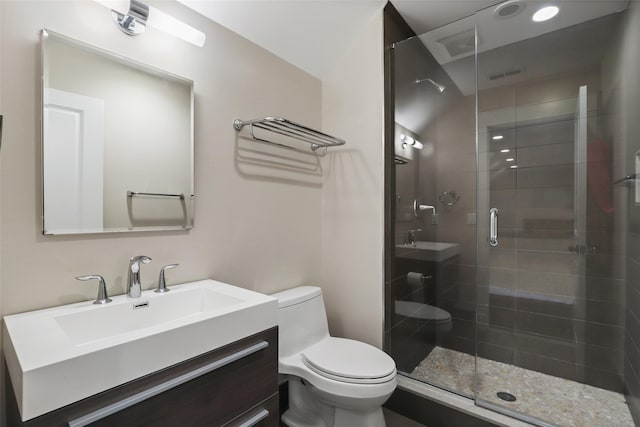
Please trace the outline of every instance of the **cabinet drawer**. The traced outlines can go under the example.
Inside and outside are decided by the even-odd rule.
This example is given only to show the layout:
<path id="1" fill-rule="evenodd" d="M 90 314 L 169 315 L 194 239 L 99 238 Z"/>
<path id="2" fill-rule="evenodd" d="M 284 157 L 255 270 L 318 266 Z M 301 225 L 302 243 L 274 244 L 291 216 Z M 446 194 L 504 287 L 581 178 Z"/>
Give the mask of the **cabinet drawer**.
<path id="1" fill-rule="evenodd" d="M 12 426 L 49 427 L 74 425 L 92 414 L 100 414 L 101 418 L 85 425 L 98 426 L 119 426 L 138 427 L 147 426 L 178 427 L 221 426 L 253 407 L 256 403 L 265 401 L 277 392 L 277 327 L 268 330 L 160 371 L 67 406 L 29 421 L 16 423 L 17 407 L 8 414 Z M 183 378 L 188 378 L 197 374 L 196 378 L 180 383 Z M 154 390 L 164 391 L 152 395 Z M 131 406 L 126 402 L 137 402 Z M 109 411 L 117 407 L 115 412 Z M 168 385 L 172 387 L 163 390 Z"/>
<path id="2" fill-rule="evenodd" d="M 279 394 L 277 393 L 271 397 L 252 408 L 222 426 L 224 427 L 279 427 Z"/>

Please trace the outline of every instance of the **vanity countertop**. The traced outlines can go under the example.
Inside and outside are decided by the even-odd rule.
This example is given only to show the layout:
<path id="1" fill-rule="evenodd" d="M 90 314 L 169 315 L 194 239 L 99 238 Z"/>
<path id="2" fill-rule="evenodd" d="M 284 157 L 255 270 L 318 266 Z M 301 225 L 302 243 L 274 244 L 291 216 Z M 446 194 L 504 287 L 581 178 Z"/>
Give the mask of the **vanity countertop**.
<path id="1" fill-rule="evenodd" d="M 170 287 L 171 292 L 159 294 L 151 290 L 143 292 L 141 298 L 130 298 L 125 295 L 112 297 L 113 302 L 103 305 L 95 305 L 90 301 L 6 316 L 3 323 L 4 353 L 23 421 L 30 419 L 79 400 L 218 348 L 277 325 L 277 300 L 269 296 L 213 280 L 204 280 Z"/>

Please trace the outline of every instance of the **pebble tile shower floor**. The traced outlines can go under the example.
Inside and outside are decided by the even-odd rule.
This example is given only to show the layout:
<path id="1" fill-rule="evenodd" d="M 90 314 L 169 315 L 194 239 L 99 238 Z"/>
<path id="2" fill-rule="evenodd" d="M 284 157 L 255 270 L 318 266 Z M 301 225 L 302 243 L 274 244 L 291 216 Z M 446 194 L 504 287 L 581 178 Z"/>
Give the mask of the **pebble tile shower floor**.
<path id="1" fill-rule="evenodd" d="M 499 362 L 478 358 L 478 397 L 484 401 L 564 427 L 635 427 L 625 401 L 624 395 L 606 390 Z M 447 349 L 436 347 L 414 370 L 410 375 L 414 378 L 473 397 L 475 356 Z M 507 402 L 497 397 L 499 391 L 506 391 L 516 396 L 516 402 Z"/>

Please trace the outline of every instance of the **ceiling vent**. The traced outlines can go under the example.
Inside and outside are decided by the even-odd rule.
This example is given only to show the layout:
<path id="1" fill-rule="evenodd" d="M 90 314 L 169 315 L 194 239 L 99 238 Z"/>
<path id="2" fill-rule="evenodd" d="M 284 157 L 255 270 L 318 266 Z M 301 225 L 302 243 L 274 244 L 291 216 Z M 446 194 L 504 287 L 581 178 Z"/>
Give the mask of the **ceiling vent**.
<path id="1" fill-rule="evenodd" d="M 454 58 L 466 54 L 473 53 L 475 49 L 475 28 L 471 28 L 471 29 L 436 40 L 445 48 L 450 57 Z"/>
<path id="2" fill-rule="evenodd" d="M 492 81 L 521 74 L 525 72 L 526 70 L 524 67 L 522 68 L 514 69 L 494 74 L 488 76 L 488 80 Z"/>
<path id="3" fill-rule="evenodd" d="M 515 16 L 521 12 L 525 8 L 525 4 L 518 0 L 513 0 L 502 3 L 495 8 L 493 14 L 498 18 L 510 18 Z"/>

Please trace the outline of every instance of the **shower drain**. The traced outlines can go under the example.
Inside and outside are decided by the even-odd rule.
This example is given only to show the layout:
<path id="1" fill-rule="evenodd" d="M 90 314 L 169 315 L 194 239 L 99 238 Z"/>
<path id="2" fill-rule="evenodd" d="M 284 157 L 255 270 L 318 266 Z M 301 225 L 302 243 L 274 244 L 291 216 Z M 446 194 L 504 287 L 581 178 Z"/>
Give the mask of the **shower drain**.
<path id="1" fill-rule="evenodd" d="M 508 402 L 513 402 L 517 400 L 515 396 L 512 394 L 507 392 L 501 391 L 502 392 L 497 392 L 497 396 L 501 399 Z"/>

